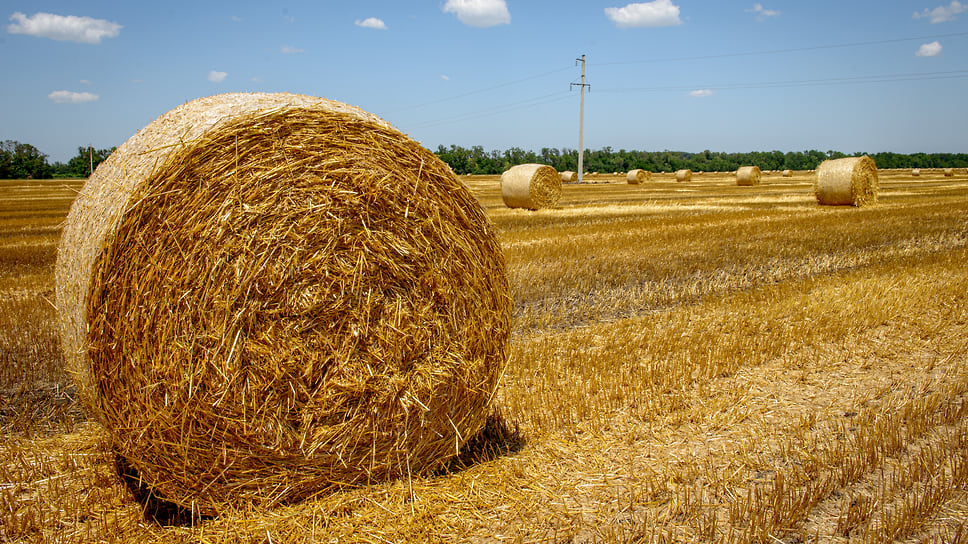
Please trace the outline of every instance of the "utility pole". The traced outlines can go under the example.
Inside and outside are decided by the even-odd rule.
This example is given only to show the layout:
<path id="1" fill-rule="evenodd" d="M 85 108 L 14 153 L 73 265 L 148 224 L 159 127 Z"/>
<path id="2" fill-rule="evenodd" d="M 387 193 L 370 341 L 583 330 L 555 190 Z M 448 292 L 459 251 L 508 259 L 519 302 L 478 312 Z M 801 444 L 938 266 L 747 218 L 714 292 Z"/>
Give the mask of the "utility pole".
<path id="1" fill-rule="evenodd" d="M 578 153 L 578 182 L 582 184 L 583 178 L 583 128 L 584 106 L 584 95 L 585 87 L 589 87 L 590 91 L 590 84 L 586 84 L 585 79 L 585 56 L 583 53 L 580 58 L 576 59 L 576 64 L 581 61 L 581 83 L 570 83 L 570 89 L 576 85 L 580 87 L 580 115 Z"/>

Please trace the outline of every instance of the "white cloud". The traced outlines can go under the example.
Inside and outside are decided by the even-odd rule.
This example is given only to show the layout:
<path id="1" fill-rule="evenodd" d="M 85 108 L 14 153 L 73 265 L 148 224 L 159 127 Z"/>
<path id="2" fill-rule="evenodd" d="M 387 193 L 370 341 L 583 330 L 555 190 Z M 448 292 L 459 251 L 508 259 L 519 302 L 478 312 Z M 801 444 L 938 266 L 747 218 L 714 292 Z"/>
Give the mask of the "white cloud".
<path id="1" fill-rule="evenodd" d="M 449 81 L 450 79 L 450 77 L 442 74 L 441 76 L 440 74 L 440 78 L 445 81 Z"/>
<path id="2" fill-rule="evenodd" d="M 232 22 L 241 22 L 243 19 L 240 17 L 235 15 L 233 15 L 229 17 Z"/>
<path id="3" fill-rule="evenodd" d="M 51 92 L 48 96 L 49 99 L 56 103 L 66 103 L 77 104 L 95 101 L 100 97 L 98 95 L 86 92 L 75 92 L 63 90 Z"/>
<path id="4" fill-rule="evenodd" d="M 280 49 L 281 53 L 286 54 L 292 54 L 303 53 L 305 50 L 293 47 L 287 45 L 283 45 Z"/>
<path id="5" fill-rule="evenodd" d="M 383 30 L 387 30 L 387 26 L 380 18 L 370 17 L 362 20 L 356 20 L 355 25 L 360 27 L 376 29 Z"/>
<path id="6" fill-rule="evenodd" d="M 930 43 L 922 44 L 918 50 L 914 55 L 921 57 L 932 57 L 936 56 L 940 54 L 942 50 L 942 45 L 937 41 L 935 41 Z"/>
<path id="7" fill-rule="evenodd" d="M 79 82 L 85 85 L 91 85 L 91 83 L 89 80 L 85 79 L 83 79 L 79 80 Z"/>
<path id="8" fill-rule="evenodd" d="M 511 19 L 505 0 L 448 0 L 442 8 L 445 13 L 454 13 L 462 23 L 476 27 L 483 28 L 510 23 Z"/>
<path id="9" fill-rule="evenodd" d="M 651 2 L 639 3 L 631 3 L 621 8 L 613 7 L 605 8 L 605 15 L 620 28 L 650 27 L 676 26 L 681 24 L 679 7 L 668 0 L 655 0 Z"/>
<path id="10" fill-rule="evenodd" d="M 710 96 L 714 94 L 714 91 L 707 89 L 702 89 L 698 90 L 695 90 L 688 93 L 689 96 L 698 98 L 702 98 Z"/>
<path id="11" fill-rule="evenodd" d="M 207 74 L 207 79 L 212 82 L 219 83 L 225 80 L 228 74 L 226 72 L 222 72 L 213 70 Z"/>
<path id="12" fill-rule="evenodd" d="M 757 14 L 757 21 L 763 21 L 770 17 L 778 17 L 781 12 L 777 10 L 767 9 L 763 8 L 762 4 L 758 3 L 755 3 L 752 9 L 744 10 L 748 12 L 752 12 Z"/>
<path id="13" fill-rule="evenodd" d="M 915 12 L 913 16 L 916 19 L 925 18 L 929 18 L 932 24 L 952 21 L 956 20 L 956 15 L 963 12 L 968 11 L 968 5 L 963 4 L 956 0 L 954 0 L 947 6 L 942 6 L 932 9 L 925 9 L 921 12 Z"/>
<path id="14" fill-rule="evenodd" d="M 9 18 L 15 22 L 7 26 L 8 32 L 14 34 L 22 34 L 62 41 L 73 41 L 78 43 L 99 44 L 103 38 L 111 38 L 119 35 L 122 25 L 102 19 L 95 19 L 90 17 L 64 16 L 47 13 L 37 13 L 30 17 L 20 12 L 15 12 Z"/>

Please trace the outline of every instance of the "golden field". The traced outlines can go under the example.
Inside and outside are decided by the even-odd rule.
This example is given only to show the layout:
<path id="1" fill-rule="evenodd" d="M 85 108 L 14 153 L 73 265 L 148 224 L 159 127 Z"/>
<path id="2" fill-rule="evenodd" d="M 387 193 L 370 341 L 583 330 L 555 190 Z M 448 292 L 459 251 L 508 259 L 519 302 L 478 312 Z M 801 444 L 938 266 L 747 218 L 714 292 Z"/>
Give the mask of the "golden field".
<path id="1" fill-rule="evenodd" d="M 875 207 L 818 207 L 811 173 L 764 173 L 761 186 L 738 187 L 732 174 L 705 173 L 678 184 L 672 174 L 657 174 L 641 185 L 627 185 L 621 175 L 587 176 L 583 185 L 566 185 L 557 209 L 532 212 L 504 207 L 497 175 L 463 178 L 496 224 L 506 258 L 515 307 L 510 360 L 496 397 L 490 426 L 457 460 L 432 477 L 372 485 L 269 510 L 241 510 L 191 524 L 175 514 L 166 526 L 147 516 L 118 476 L 106 433 L 84 415 L 61 365 L 53 304 L 53 269 L 60 228 L 80 181 L 0 181 L 0 535 L 0 542 L 787 542 L 968 542 L 968 216 L 968 176 L 943 177 L 941 170 L 923 169 L 916 179 L 909 170 L 880 171 L 880 201 Z"/>

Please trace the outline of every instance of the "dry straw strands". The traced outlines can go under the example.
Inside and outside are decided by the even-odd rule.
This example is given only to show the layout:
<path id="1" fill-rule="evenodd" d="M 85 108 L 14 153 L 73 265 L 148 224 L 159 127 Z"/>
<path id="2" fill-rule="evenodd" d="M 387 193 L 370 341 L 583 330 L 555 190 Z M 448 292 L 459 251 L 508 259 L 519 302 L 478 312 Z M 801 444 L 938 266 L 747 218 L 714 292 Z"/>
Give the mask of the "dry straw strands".
<path id="1" fill-rule="evenodd" d="M 560 178 L 562 182 L 569 183 L 577 182 L 578 178 L 577 173 L 573 171 L 564 171 L 560 173 Z"/>
<path id="2" fill-rule="evenodd" d="M 629 184 L 640 184 L 643 182 L 650 180 L 651 173 L 642 169 L 633 169 L 628 172 L 626 176 L 627 182 Z"/>
<path id="3" fill-rule="evenodd" d="M 954 169 L 952 168 L 944 168 L 943 172 L 943 176 L 946 177 L 953 177 L 954 173 Z"/>
<path id="4" fill-rule="evenodd" d="M 561 177 L 552 166 L 537 164 L 521 164 L 512 167 L 502 174 L 501 179 L 502 198 L 506 206 L 510 208 L 524 208 L 534 210 L 546 208 L 553 208 L 557 203 L 561 194 Z"/>
<path id="5" fill-rule="evenodd" d="M 876 203 L 879 186 L 877 169 L 873 160 L 869 156 L 865 155 L 860 157 L 851 157 L 824 161 L 817 167 L 815 192 L 819 205 L 845 205 L 864 206 Z"/>
<path id="6" fill-rule="evenodd" d="M 96 170 L 71 208 L 58 251 L 56 281 L 64 353 L 86 405 L 111 434 L 114 446 L 156 494 L 199 513 L 216 513 L 228 502 L 266 505 L 308 497 L 344 485 L 429 473 L 452 455 L 481 428 L 506 357 L 511 304 L 503 257 L 492 226 L 479 204 L 444 162 L 382 120 L 347 104 L 302 95 L 236 93 L 198 99 L 164 114 L 128 140 Z"/>
<path id="7" fill-rule="evenodd" d="M 676 172 L 675 176 L 677 182 L 686 182 L 691 181 L 692 175 L 692 171 L 688 169 L 681 169 Z"/>
<path id="8" fill-rule="evenodd" d="M 739 168 L 736 173 L 736 177 L 737 185 L 742 186 L 754 186 L 760 184 L 762 174 L 760 168 L 754 165 L 755 166 L 744 166 Z"/>

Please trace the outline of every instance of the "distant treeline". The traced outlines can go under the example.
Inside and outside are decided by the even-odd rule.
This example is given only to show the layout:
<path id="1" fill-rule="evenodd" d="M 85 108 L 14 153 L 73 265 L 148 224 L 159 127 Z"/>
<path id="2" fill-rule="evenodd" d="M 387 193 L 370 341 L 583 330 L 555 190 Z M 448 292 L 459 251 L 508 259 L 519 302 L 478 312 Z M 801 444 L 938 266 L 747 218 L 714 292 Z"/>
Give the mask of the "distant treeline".
<path id="1" fill-rule="evenodd" d="M 586 150 L 583 165 L 586 172 L 624 172 L 638 168 L 653 172 L 672 172 L 683 168 L 695 171 L 732 171 L 742 166 L 757 166 L 764 170 L 812 170 L 824 159 L 864 155 L 858 152 L 850 155 L 834 151 L 823 152 L 815 150 L 784 153 L 780 151 L 733 153 L 712 152 L 708 150 L 697 153 L 674 151 L 641 151 L 613 150 L 610 146 L 597 150 Z M 449 164 L 456 174 L 500 174 L 512 166 L 525 163 L 537 163 L 550 165 L 558 171 L 578 171 L 578 151 L 573 149 L 542 148 L 539 153 L 514 147 L 504 151 L 485 151 L 482 146 L 474 146 L 469 149 L 452 145 L 448 149 L 441 144 L 434 153 Z M 66 163 L 58 162 L 48 163 L 47 156 L 29 144 L 8 140 L 0 142 L 0 179 L 48 179 L 54 177 L 84 178 L 115 150 L 78 147 L 78 153 Z M 868 153 L 875 161 L 878 168 L 968 168 L 968 153 L 925 153 L 903 154 L 887 153 Z"/>
<path id="2" fill-rule="evenodd" d="M 585 150 L 583 164 L 585 172 L 624 172 L 638 168 L 653 172 L 671 172 L 681 169 L 697 171 L 733 171 L 742 166 L 757 166 L 763 170 L 814 170 L 823 160 L 864 155 L 860 152 L 849 155 L 840 152 L 812 150 L 786 153 L 779 151 L 736 153 L 712 152 L 708 150 L 697 153 L 674 151 L 638 151 L 616 150 L 606 147 L 599 150 Z M 503 151 L 486 151 L 479 145 L 469 149 L 452 145 L 448 149 L 440 145 L 434 153 L 450 165 L 456 174 L 500 174 L 515 164 L 530 163 L 548 164 L 558 171 L 578 171 L 578 151 L 571 149 L 542 148 L 540 153 L 514 148 Z M 968 167 L 968 153 L 926 153 L 904 154 L 886 153 L 866 153 L 873 158 L 878 168 L 955 168 Z"/>

